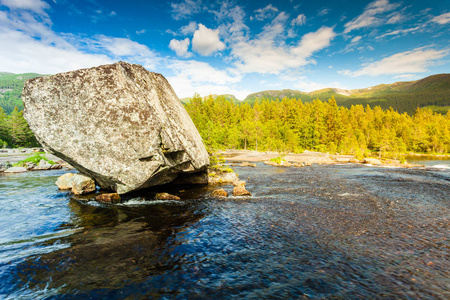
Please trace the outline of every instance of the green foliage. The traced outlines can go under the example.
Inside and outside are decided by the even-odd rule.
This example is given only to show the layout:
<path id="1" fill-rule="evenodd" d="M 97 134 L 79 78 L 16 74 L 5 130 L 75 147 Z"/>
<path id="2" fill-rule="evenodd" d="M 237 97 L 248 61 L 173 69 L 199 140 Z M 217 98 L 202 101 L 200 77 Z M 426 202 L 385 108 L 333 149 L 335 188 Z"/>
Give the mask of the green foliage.
<path id="1" fill-rule="evenodd" d="M 234 172 L 230 167 L 222 165 L 226 162 L 224 158 L 215 154 L 211 154 L 210 157 L 210 164 L 209 169 L 214 171 L 218 173 L 232 173 Z"/>
<path id="2" fill-rule="evenodd" d="M 388 109 L 392 107 L 397 111 L 401 113 L 405 112 L 412 115 L 417 107 L 427 107 L 438 113 L 445 114 L 449 111 L 450 74 L 437 74 L 417 81 L 399 82 L 392 84 L 382 84 L 370 88 L 347 91 L 341 91 L 329 88 L 308 93 L 292 90 L 286 90 L 264 91 L 248 95 L 244 102 L 253 105 L 261 99 L 264 99 L 278 102 L 284 98 L 300 99 L 305 103 L 312 102 L 316 99 L 328 99 L 334 97 L 338 105 L 350 108 L 355 105 L 361 105 L 365 106 L 369 104 L 372 107 L 379 106 L 383 109 Z"/>
<path id="3" fill-rule="evenodd" d="M 386 110 L 377 105 L 374 109 L 369 106 L 353 105 L 349 108 L 339 106 L 333 96 L 326 103 L 317 99 L 306 103 L 296 99 L 283 98 L 279 101 L 259 100 L 252 106 L 247 103 L 236 104 L 221 97 L 203 99 L 195 95 L 191 102 L 185 105 L 187 110 L 198 129 L 208 149 L 242 149 L 300 153 L 305 149 L 325 152 L 354 154 L 359 158 L 365 157 L 375 151 L 385 157 L 398 158 L 400 153 L 410 152 L 437 153 L 450 153 L 450 112 L 445 115 L 435 113 L 429 109 L 417 109 L 413 115 L 398 112 L 391 108 Z"/>
<path id="4" fill-rule="evenodd" d="M 20 161 L 13 165 L 16 166 L 25 166 L 26 163 L 29 162 L 33 163 L 37 165 L 38 165 L 41 160 L 44 160 L 51 164 L 55 164 L 56 163 L 50 160 L 45 156 L 43 152 L 39 152 L 32 155 L 21 161 Z"/>
<path id="5" fill-rule="evenodd" d="M 23 110 L 23 104 L 21 100 L 21 95 L 24 83 L 25 80 L 41 76 L 43 76 L 35 73 L 16 74 L 8 73 L 0 73 L 0 107 L 7 113 L 5 114 L 10 114 L 16 106 L 19 110 Z"/>
<path id="6" fill-rule="evenodd" d="M 281 164 L 282 162 L 286 162 L 285 158 L 284 160 L 283 157 L 280 156 L 275 158 L 270 159 L 271 162 L 276 162 L 274 163 Z"/>

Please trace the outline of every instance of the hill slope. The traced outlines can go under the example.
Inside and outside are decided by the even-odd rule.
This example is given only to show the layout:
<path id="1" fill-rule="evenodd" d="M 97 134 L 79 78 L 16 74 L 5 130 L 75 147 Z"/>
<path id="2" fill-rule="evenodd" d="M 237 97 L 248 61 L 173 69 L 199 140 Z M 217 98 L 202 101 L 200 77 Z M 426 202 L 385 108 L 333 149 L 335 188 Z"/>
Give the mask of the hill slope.
<path id="1" fill-rule="evenodd" d="M 309 102 L 318 98 L 323 101 L 325 101 L 334 96 L 338 104 L 343 106 L 350 107 L 357 104 L 368 105 L 372 107 L 379 105 L 384 109 L 391 107 L 400 112 L 406 112 L 409 114 L 413 114 L 417 107 L 427 107 L 437 112 L 445 114 L 450 108 L 450 74 L 437 74 L 415 81 L 398 82 L 391 84 L 383 84 L 363 89 L 346 90 L 333 88 L 328 88 L 315 91 L 308 93 L 295 90 L 286 89 L 282 90 L 268 90 L 248 95 L 244 101 L 252 105 L 258 99 L 280 100 L 286 97 L 289 98 L 300 99 L 304 102 Z M 9 114 L 16 106 L 22 111 L 23 105 L 20 99 L 24 81 L 27 79 L 42 76 L 46 76 L 34 73 L 16 74 L 0 72 L 0 106 Z M 242 103 L 235 96 L 227 94 L 223 95 L 226 99 L 235 103 Z M 186 103 L 190 101 L 190 98 L 181 98 L 181 102 Z M 210 95 L 215 98 L 220 95 Z"/>
<path id="2" fill-rule="evenodd" d="M 0 72 L 0 107 L 8 114 L 17 106 L 19 110 L 23 110 L 23 104 L 21 100 L 21 95 L 23 87 L 24 81 L 28 79 L 43 76 L 43 75 L 32 73 L 16 74 L 10 73 Z"/>
<path id="3" fill-rule="evenodd" d="M 315 91 L 308 93 L 291 90 L 265 91 L 251 94 L 243 101 L 252 104 L 258 99 L 262 99 L 279 100 L 285 97 L 300 99 L 304 102 L 309 102 L 318 98 L 323 101 L 325 101 L 334 96 L 338 104 L 344 106 L 348 107 L 359 104 L 365 105 L 369 104 L 372 107 L 379 105 L 384 109 L 391 107 L 400 112 L 406 112 L 412 115 L 417 107 L 428 107 L 443 114 L 449 110 L 450 102 L 450 74 L 433 75 L 417 81 L 399 82 L 391 84 L 382 84 L 364 89 L 346 90 L 330 88 Z"/>

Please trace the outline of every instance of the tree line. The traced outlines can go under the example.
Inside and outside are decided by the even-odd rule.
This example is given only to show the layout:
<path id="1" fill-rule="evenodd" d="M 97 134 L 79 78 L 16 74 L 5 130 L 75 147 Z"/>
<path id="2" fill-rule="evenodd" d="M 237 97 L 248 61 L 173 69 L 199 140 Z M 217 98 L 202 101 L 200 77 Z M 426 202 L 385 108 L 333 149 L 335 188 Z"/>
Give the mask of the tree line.
<path id="1" fill-rule="evenodd" d="M 23 116 L 23 111 L 20 111 L 16 106 L 13 110 L 9 116 L 0 106 L 0 148 L 13 147 L 35 147 L 40 146 L 36 139 Z"/>
<path id="2" fill-rule="evenodd" d="M 345 153 L 363 156 L 377 151 L 384 155 L 412 152 L 425 153 L 450 153 L 450 113 L 443 115 L 436 113 L 429 109 L 417 108 L 414 114 L 400 113 L 391 108 L 383 109 L 379 106 L 373 107 L 353 104 L 350 108 L 338 106 L 333 96 L 326 103 L 317 99 L 311 102 L 305 103 L 298 99 L 284 98 L 278 102 L 266 99 L 256 100 L 253 106 L 247 103 L 236 104 L 220 96 L 215 99 L 211 97 L 203 98 L 196 94 L 186 106 L 187 110 L 209 150 L 220 149 L 247 149 L 265 151 L 269 150 L 274 151 L 298 153 L 307 150 L 335 153 Z"/>

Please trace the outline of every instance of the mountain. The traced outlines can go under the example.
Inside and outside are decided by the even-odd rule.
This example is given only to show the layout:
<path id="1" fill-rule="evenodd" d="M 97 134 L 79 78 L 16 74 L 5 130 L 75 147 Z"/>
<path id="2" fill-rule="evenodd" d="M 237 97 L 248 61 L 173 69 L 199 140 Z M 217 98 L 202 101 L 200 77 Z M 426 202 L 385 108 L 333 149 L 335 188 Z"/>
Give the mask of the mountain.
<path id="1" fill-rule="evenodd" d="M 248 95 L 243 102 L 253 105 L 257 99 L 267 99 L 275 101 L 285 98 L 301 99 L 304 102 L 308 102 L 318 99 L 325 101 L 334 96 L 338 104 L 342 106 L 349 107 L 359 104 L 372 107 L 379 106 L 387 110 L 390 106 L 395 110 L 401 112 L 414 113 L 417 107 L 426 107 L 443 114 L 447 113 L 450 109 L 450 74 L 438 74 L 414 81 L 397 82 L 392 84 L 382 84 L 362 89 L 345 90 L 334 88 L 327 88 L 307 93 L 302 91 L 286 89 L 282 90 L 268 90 L 255 93 Z M 16 74 L 0 72 L 0 106 L 9 114 L 16 106 L 22 111 L 23 105 L 20 99 L 24 81 L 29 78 L 33 78 L 46 75 L 34 73 Z M 211 95 L 214 99 L 220 96 L 235 103 L 243 103 L 234 96 L 229 94 L 219 95 Z M 191 98 L 183 98 L 179 100 L 184 103 L 188 103 Z"/>
<path id="2" fill-rule="evenodd" d="M 426 107 L 440 113 L 445 113 L 450 110 L 450 74 L 437 74 L 415 81 L 398 82 L 391 84 L 384 84 L 362 89 L 347 90 L 332 88 L 328 88 L 315 91 L 309 93 L 293 90 L 269 90 L 251 94 L 246 97 L 245 102 L 252 104 L 258 99 L 280 100 L 285 97 L 290 98 L 300 99 L 304 102 L 310 102 L 317 98 L 325 102 L 334 95 L 338 105 L 348 107 L 359 104 L 373 106 L 379 106 L 385 109 L 392 108 L 400 112 L 406 112 L 409 114 L 413 114 L 417 107 Z"/>
<path id="3" fill-rule="evenodd" d="M 44 76 L 40 74 L 34 73 L 14 74 L 12 73 L 0 72 L 0 105 L 7 114 L 11 113 L 17 105 L 18 109 L 23 111 L 23 104 L 21 100 L 21 96 L 23 85 L 25 80 L 37 77 Z"/>

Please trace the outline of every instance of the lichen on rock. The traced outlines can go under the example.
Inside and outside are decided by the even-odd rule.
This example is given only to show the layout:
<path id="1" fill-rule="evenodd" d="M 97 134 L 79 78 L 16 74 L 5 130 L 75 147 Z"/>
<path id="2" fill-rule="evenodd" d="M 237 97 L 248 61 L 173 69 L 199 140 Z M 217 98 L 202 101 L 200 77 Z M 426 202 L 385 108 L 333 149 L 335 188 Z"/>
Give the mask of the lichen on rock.
<path id="1" fill-rule="evenodd" d="M 149 72 L 141 66 L 118 61 L 118 63 L 27 80 L 23 90 L 24 116 L 39 142 L 51 153 L 59 157 L 77 169 L 81 173 L 94 179 L 102 189 L 115 191 L 121 194 L 171 182 L 181 174 L 185 182 L 191 173 L 199 178 L 198 173 L 206 172 L 209 162 L 209 158 L 198 131 L 167 80 L 160 74 Z"/>

